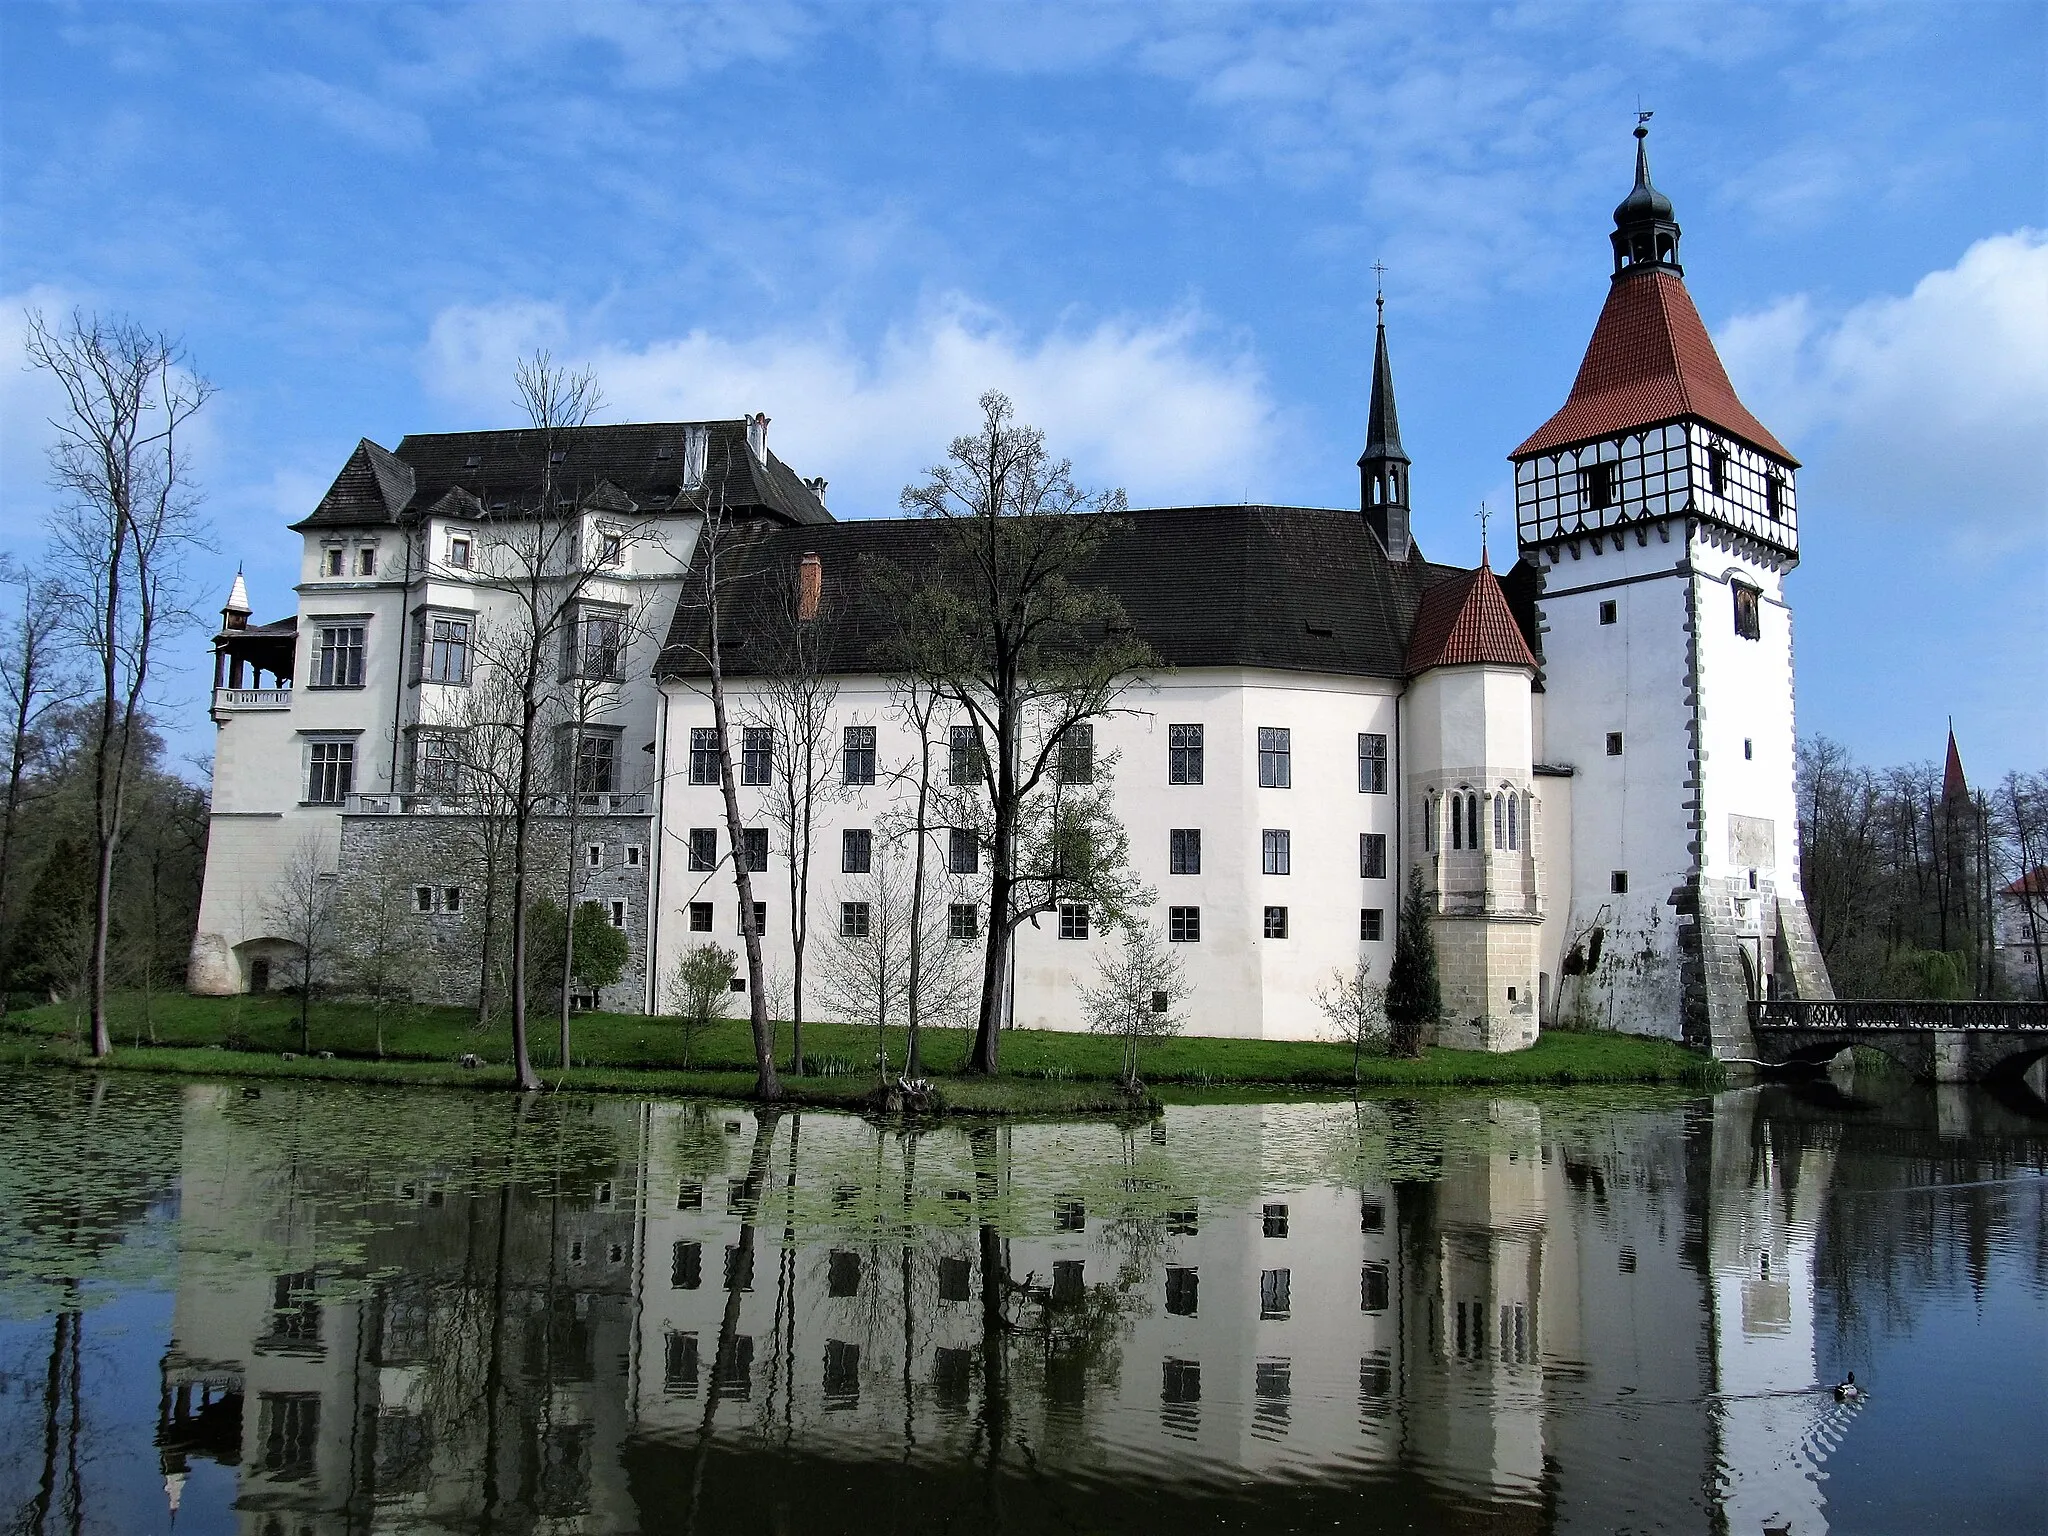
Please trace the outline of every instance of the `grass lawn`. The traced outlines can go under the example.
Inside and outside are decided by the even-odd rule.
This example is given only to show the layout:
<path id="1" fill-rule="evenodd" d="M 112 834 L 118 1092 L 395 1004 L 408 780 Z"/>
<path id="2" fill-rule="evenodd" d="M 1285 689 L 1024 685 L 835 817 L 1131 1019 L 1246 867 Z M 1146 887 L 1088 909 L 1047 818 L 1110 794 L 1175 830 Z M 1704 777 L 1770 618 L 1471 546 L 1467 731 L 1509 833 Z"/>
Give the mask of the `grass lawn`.
<path id="1" fill-rule="evenodd" d="M 147 1008 L 132 994 L 114 1000 L 115 1066 L 158 1071 L 497 1086 L 510 1082 L 508 1024 L 477 1033 L 467 1010 L 423 1007 L 386 1024 L 384 1058 L 377 1059 L 374 1020 L 356 1003 L 322 1002 L 312 1006 L 310 1056 L 301 1050 L 295 1002 L 285 997 L 200 998 L 158 995 Z M 575 1089 L 746 1097 L 753 1081 L 750 1035 L 744 1022 L 725 1022 L 699 1034 L 685 1070 L 681 1027 L 668 1018 L 596 1013 L 575 1016 L 571 1071 L 558 1072 L 553 1018 L 536 1020 L 531 1045 L 533 1063 L 550 1085 Z M 1718 1083 L 1716 1064 L 1671 1042 L 1606 1033 L 1550 1033 L 1528 1050 L 1506 1054 L 1429 1050 L 1419 1060 L 1365 1057 L 1360 1080 L 1373 1087 L 1602 1083 Z M 1004 1077 L 995 1081 L 957 1076 L 971 1041 L 967 1030 L 926 1030 L 924 1061 L 949 1109 L 989 1113 L 1098 1113 L 1130 1106 L 1113 1088 L 1120 1057 L 1116 1041 L 1084 1034 L 1014 1029 L 1002 1039 Z M 1141 1069 L 1148 1084 L 1348 1089 L 1352 1081 L 1350 1049 L 1338 1044 L 1187 1037 L 1159 1042 L 1146 1050 Z M 798 1102 L 852 1105 L 873 1086 L 877 1037 L 873 1028 L 815 1022 L 805 1026 L 806 1075 L 785 1080 Z M 0 1059 L 75 1060 L 78 1019 L 68 1004 L 11 1014 Z M 901 1066 L 904 1031 L 890 1028 L 885 1037 L 891 1066 Z M 467 1052 L 484 1058 L 483 1069 L 462 1069 L 455 1063 Z M 778 1029 L 779 1054 L 787 1065 L 788 1028 Z"/>

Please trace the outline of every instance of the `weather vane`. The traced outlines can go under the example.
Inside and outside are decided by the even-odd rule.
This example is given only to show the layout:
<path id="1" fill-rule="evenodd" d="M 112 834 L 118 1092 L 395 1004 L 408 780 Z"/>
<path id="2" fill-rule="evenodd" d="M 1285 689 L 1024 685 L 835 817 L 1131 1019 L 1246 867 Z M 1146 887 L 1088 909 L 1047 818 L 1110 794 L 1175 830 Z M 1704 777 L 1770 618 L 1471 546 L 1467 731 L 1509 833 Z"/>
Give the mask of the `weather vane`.
<path id="1" fill-rule="evenodd" d="M 1482 559 L 1483 563 L 1488 557 L 1488 525 L 1491 514 L 1486 502 L 1482 500 L 1476 515 L 1481 525 L 1482 535 Z"/>
<path id="2" fill-rule="evenodd" d="M 1384 300 L 1384 275 L 1387 269 L 1383 262 L 1376 260 L 1372 267 L 1376 275 L 1376 309 L 1383 314 Z"/>

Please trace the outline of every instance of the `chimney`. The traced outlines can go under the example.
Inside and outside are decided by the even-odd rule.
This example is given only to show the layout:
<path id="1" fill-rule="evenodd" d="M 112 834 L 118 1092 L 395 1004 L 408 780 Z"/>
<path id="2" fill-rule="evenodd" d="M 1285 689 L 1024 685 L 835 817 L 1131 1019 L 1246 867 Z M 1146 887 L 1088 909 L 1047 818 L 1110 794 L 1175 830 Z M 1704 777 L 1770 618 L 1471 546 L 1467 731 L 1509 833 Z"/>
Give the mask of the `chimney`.
<path id="1" fill-rule="evenodd" d="M 765 467 L 768 461 L 768 430 L 771 419 L 764 413 L 757 413 L 747 421 L 747 439 L 749 447 L 759 463 Z"/>
<path id="2" fill-rule="evenodd" d="M 798 599 L 799 607 L 798 616 L 800 620 L 809 621 L 817 618 L 822 594 L 822 560 L 816 552 L 806 552 L 802 557 L 799 575 Z"/>
<path id="3" fill-rule="evenodd" d="M 806 481 L 806 485 L 822 506 L 825 502 L 827 483 L 826 478 L 817 477 Z"/>

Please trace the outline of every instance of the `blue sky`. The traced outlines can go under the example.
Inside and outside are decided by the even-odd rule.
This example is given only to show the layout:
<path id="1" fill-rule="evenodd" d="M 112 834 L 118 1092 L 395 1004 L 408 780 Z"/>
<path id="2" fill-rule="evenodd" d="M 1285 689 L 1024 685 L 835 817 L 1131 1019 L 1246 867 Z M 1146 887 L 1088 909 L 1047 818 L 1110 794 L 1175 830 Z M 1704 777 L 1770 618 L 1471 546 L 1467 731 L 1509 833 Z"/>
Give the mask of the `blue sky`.
<path id="1" fill-rule="evenodd" d="M 1878 763 L 1936 756 L 1951 713 L 1973 778 L 2048 761 L 2048 5 L 806 5 L 8 4 L 0 8 L 0 341 L 16 356 L 23 307 L 120 309 L 180 335 L 221 393 L 207 411 L 201 462 L 218 549 L 193 570 L 203 608 L 245 563 L 260 619 L 289 610 L 296 541 L 281 526 L 309 510 L 358 437 L 512 424 L 510 364 L 536 345 L 598 369 L 616 420 L 770 413 L 774 448 L 803 474 L 825 476 L 839 516 L 880 515 L 998 384 L 1094 485 L 1124 485 L 1135 503 L 1256 500 L 1355 505 L 1376 260 L 1385 261 L 1390 332 L 1422 545 L 1435 558 L 1474 558 L 1477 503 L 1511 504 L 1505 453 L 1562 402 L 1607 285 L 1609 212 L 1628 186 L 1634 108 L 1653 107 L 1653 169 L 1684 225 L 1688 283 L 1746 401 L 1800 456 L 1804 565 L 1793 578 L 1802 730 L 1833 734 Z M 8 546 L 33 553 L 45 504 L 38 381 L 0 368 L 0 522 Z M 162 700 L 188 752 L 205 752 L 203 641 L 193 638 Z"/>

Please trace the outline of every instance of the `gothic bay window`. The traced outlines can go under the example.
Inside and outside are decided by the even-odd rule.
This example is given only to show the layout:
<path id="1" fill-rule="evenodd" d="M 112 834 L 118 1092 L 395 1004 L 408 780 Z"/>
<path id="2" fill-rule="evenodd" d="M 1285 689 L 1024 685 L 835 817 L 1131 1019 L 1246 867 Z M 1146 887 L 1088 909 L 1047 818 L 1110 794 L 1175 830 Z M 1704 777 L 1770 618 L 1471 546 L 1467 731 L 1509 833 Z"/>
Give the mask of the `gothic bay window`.
<path id="1" fill-rule="evenodd" d="M 871 872 L 872 840 L 872 829 L 844 829 L 842 833 L 842 873 L 866 874 Z"/>
<path id="2" fill-rule="evenodd" d="M 1580 491 L 1584 506 L 1591 511 L 1612 507 L 1617 501 L 1618 463 L 1608 462 L 1589 465 L 1579 470 Z"/>
<path id="3" fill-rule="evenodd" d="M 1199 829 L 1170 829 L 1170 873 L 1176 875 L 1197 875 L 1201 873 L 1201 833 Z"/>
<path id="4" fill-rule="evenodd" d="M 876 728 L 871 725 L 846 726 L 843 730 L 843 782 L 848 785 L 871 785 L 875 783 L 876 765 Z"/>
<path id="5" fill-rule="evenodd" d="M 1093 723 L 1079 722 L 1068 726 L 1061 736 L 1057 765 L 1058 780 L 1064 784 L 1093 784 L 1095 775 Z"/>
<path id="6" fill-rule="evenodd" d="M 1291 730 L 1287 728 L 1262 728 L 1258 728 L 1258 783 L 1261 788 L 1291 788 Z"/>
<path id="7" fill-rule="evenodd" d="M 472 622 L 468 618 L 425 615 L 419 620 L 423 679 L 428 682 L 455 685 L 466 685 L 470 679 L 472 644 Z"/>
<path id="8" fill-rule="evenodd" d="M 1380 733 L 1360 733 L 1357 738 L 1358 750 L 1358 788 L 1361 793 L 1384 794 L 1388 792 L 1388 737 Z"/>
<path id="9" fill-rule="evenodd" d="M 950 726 L 948 744 L 949 751 L 948 778 L 951 785 L 980 785 L 986 780 L 986 767 L 977 728 L 972 724 Z"/>
<path id="10" fill-rule="evenodd" d="M 1385 834 L 1367 833 L 1360 836 L 1360 877 L 1368 879 L 1386 879 L 1386 838 Z"/>
<path id="11" fill-rule="evenodd" d="M 1287 875 L 1291 873 L 1291 832 L 1286 829 L 1267 829 L 1262 832 L 1262 873 L 1269 875 Z"/>
<path id="12" fill-rule="evenodd" d="M 1519 851 L 1520 835 L 1520 795 L 1506 787 L 1493 796 L 1493 845 L 1496 851 Z"/>
<path id="13" fill-rule="evenodd" d="M 1732 585 L 1734 608 L 1734 627 L 1738 637 L 1750 640 L 1759 640 L 1761 635 L 1760 609 L 1761 605 L 1761 592 L 1757 588 L 1738 582 Z"/>
<path id="14" fill-rule="evenodd" d="M 772 781 L 773 732 L 771 728 L 749 726 L 742 729 L 741 784 L 748 786 L 768 786 Z"/>
<path id="15" fill-rule="evenodd" d="M 314 686 L 322 688 L 360 688 L 364 686 L 365 626 L 360 623 L 320 624 L 316 630 Z"/>
<path id="16" fill-rule="evenodd" d="M 689 782 L 693 785 L 715 785 L 721 782 L 718 731 L 712 727 L 692 727 L 690 731 Z"/>
<path id="17" fill-rule="evenodd" d="M 977 874 L 979 867 L 979 848 L 977 835 L 972 828 L 949 828 L 948 839 L 948 869 L 952 874 Z"/>
<path id="18" fill-rule="evenodd" d="M 1479 850 L 1482 846 L 1480 838 L 1480 806 L 1477 792 L 1462 789 L 1450 795 L 1450 845 L 1453 850 Z"/>
<path id="19" fill-rule="evenodd" d="M 1198 785 L 1204 782 L 1204 727 L 1198 723 L 1169 725 L 1169 783 L 1177 785 Z"/>
<path id="20" fill-rule="evenodd" d="M 718 866 L 717 833 L 716 828 L 691 828 L 688 835 L 688 867 L 691 872 L 714 872 Z"/>
<path id="21" fill-rule="evenodd" d="M 309 744 L 307 802 L 318 804 L 340 804 L 352 791 L 355 745 L 353 741 L 313 741 Z"/>
<path id="22" fill-rule="evenodd" d="M 768 866 L 769 846 L 768 828 L 742 828 L 742 851 L 747 869 L 751 872 L 765 872 Z"/>

